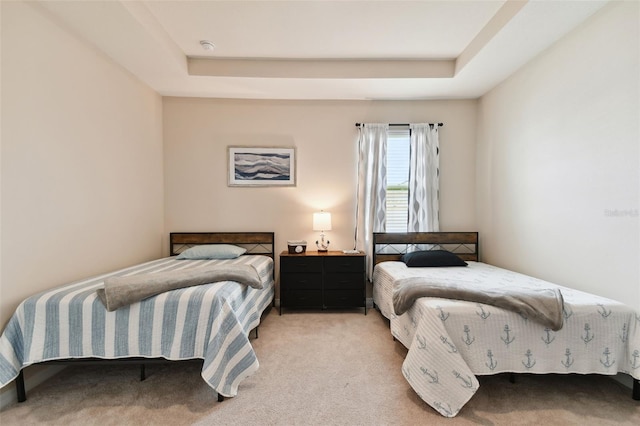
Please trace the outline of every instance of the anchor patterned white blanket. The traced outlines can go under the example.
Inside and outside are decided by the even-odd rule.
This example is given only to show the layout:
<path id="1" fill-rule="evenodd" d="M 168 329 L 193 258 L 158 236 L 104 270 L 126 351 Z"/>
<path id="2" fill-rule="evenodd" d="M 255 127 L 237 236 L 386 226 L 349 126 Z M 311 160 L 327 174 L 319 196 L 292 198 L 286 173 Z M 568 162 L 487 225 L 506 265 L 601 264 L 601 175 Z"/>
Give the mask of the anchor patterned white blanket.
<path id="1" fill-rule="evenodd" d="M 425 297 L 420 299 L 403 315 L 395 316 L 392 302 L 393 282 L 398 279 L 427 275 L 440 283 L 453 283 L 457 280 L 474 281 L 477 285 L 504 286 L 505 292 L 514 287 L 555 286 L 553 284 L 484 263 L 470 262 L 467 268 L 408 268 L 403 262 L 384 262 L 377 265 L 374 271 L 374 301 L 383 315 L 390 319 L 391 334 L 409 349 L 402 368 L 404 376 L 419 396 L 443 416 L 454 418 L 478 389 L 479 383 L 475 376 L 508 372 L 541 374 L 554 373 L 565 374 L 572 373 L 613 375 L 624 372 L 640 380 L 640 314 L 624 304 L 605 298 L 560 286 L 564 301 L 564 325 L 562 329 L 554 331 L 515 313 L 489 305 L 464 301 Z"/>

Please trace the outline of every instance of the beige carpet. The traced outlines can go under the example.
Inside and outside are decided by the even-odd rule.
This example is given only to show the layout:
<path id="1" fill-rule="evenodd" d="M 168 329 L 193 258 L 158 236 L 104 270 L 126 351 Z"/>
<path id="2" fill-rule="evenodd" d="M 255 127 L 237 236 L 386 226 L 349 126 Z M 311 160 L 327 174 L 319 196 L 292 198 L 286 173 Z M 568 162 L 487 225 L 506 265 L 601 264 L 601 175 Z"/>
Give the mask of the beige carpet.
<path id="1" fill-rule="evenodd" d="M 365 316 L 360 312 L 287 312 L 281 316 L 273 309 L 263 320 L 258 340 L 252 340 L 261 364 L 258 372 L 241 384 L 238 396 L 218 403 L 214 392 L 200 379 L 198 363 L 152 365 L 147 368 L 148 378 L 141 383 L 137 366 L 73 366 L 35 389 L 28 389 L 28 402 L 10 406 L 0 413 L 0 422 L 3 426 L 42 424 L 77 425 L 413 425 L 468 425 L 472 424 L 493 425 L 640 425 L 640 402 L 631 399 L 629 389 L 609 378 L 597 376 L 517 376 L 517 383 L 510 383 L 506 375 L 481 377 L 479 391 L 454 419 L 443 418 L 417 397 L 399 372 L 407 350 L 391 338 L 386 320 L 374 309 Z"/>

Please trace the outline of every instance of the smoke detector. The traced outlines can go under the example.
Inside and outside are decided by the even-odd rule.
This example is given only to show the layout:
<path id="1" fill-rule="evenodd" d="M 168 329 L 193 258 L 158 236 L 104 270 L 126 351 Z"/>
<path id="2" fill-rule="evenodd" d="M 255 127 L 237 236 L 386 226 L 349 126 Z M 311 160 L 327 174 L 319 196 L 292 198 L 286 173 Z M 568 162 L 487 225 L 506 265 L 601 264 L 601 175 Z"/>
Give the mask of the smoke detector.
<path id="1" fill-rule="evenodd" d="M 202 40 L 201 39 L 200 44 L 204 50 L 211 51 L 212 51 L 215 49 L 215 45 L 211 42 L 207 40 Z"/>

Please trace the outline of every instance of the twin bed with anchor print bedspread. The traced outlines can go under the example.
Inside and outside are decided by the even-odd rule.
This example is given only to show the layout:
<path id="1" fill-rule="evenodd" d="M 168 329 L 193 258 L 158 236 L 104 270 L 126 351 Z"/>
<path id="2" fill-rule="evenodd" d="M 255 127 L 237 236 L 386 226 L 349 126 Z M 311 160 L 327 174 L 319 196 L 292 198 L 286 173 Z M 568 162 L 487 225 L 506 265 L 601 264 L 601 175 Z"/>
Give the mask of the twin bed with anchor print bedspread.
<path id="1" fill-rule="evenodd" d="M 403 262 L 381 262 L 374 269 L 374 301 L 383 315 L 389 319 L 392 335 L 409 349 L 402 368 L 403 374 L 412 387 L 423 400 L 445 417 L 455 417 L 480 386 L 476 376 L 502 373 L 565 374 L 571 373 L 612 375 L 624 373 L 640 380 L 640 314 L 624 304 L 605 298 L 560 286 L 483 263 L 473 262 L 462 268 L 408 268 Z M 551 328 L 523 315 L 489 304 L 433 297 L 420 297 L 403 315 L 396 315 L 393 304 L 394 283 L 399 280 L 426 276 L 429 280 L 445 286 L 463 282 L 473 283 L 476 288 L 503 288 L 506 295 L 512 289 L 558 288 L 563 298 L 562 327 L 555 331 Z"/>

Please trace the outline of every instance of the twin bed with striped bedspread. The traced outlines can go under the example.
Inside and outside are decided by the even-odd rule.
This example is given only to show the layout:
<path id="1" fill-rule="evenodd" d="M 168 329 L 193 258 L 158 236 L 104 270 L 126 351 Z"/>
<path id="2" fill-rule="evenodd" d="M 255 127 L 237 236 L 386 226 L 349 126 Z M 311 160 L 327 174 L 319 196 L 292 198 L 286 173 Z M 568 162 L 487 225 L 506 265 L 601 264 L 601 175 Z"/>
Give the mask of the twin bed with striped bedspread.
<path id="1" fill-rule="evenodd" d="M 258 326 L 262 312 L 272 303 L 274 295 L 273 258 L 267 255 L 244 255 L 234 259 L 214 260 L 179 260 L 174 257 L 163 258 L 70 284 L 29 297 L 19 305 L 0 338 L 0 388 L 17 378 L 22 369 L 30 365 L 54 360 L 97 359 L 162 358 L 169 360 L 203 359 L 202 377 L 220 396 L 231 397 L 237 394 L 239 383 L 258 369 L 258 361 L 249 339 L 249 332 Z M 252 265 L 258 272 L 263 288 L 258 289 L 231 281 L 225 281 L 171 290 L 109 312 L 97 296 L 96 290 L 104 287 L 104 282 L 108 277 L 155 273 L 185 269 L 208 268 L 214 265 Z"/>

